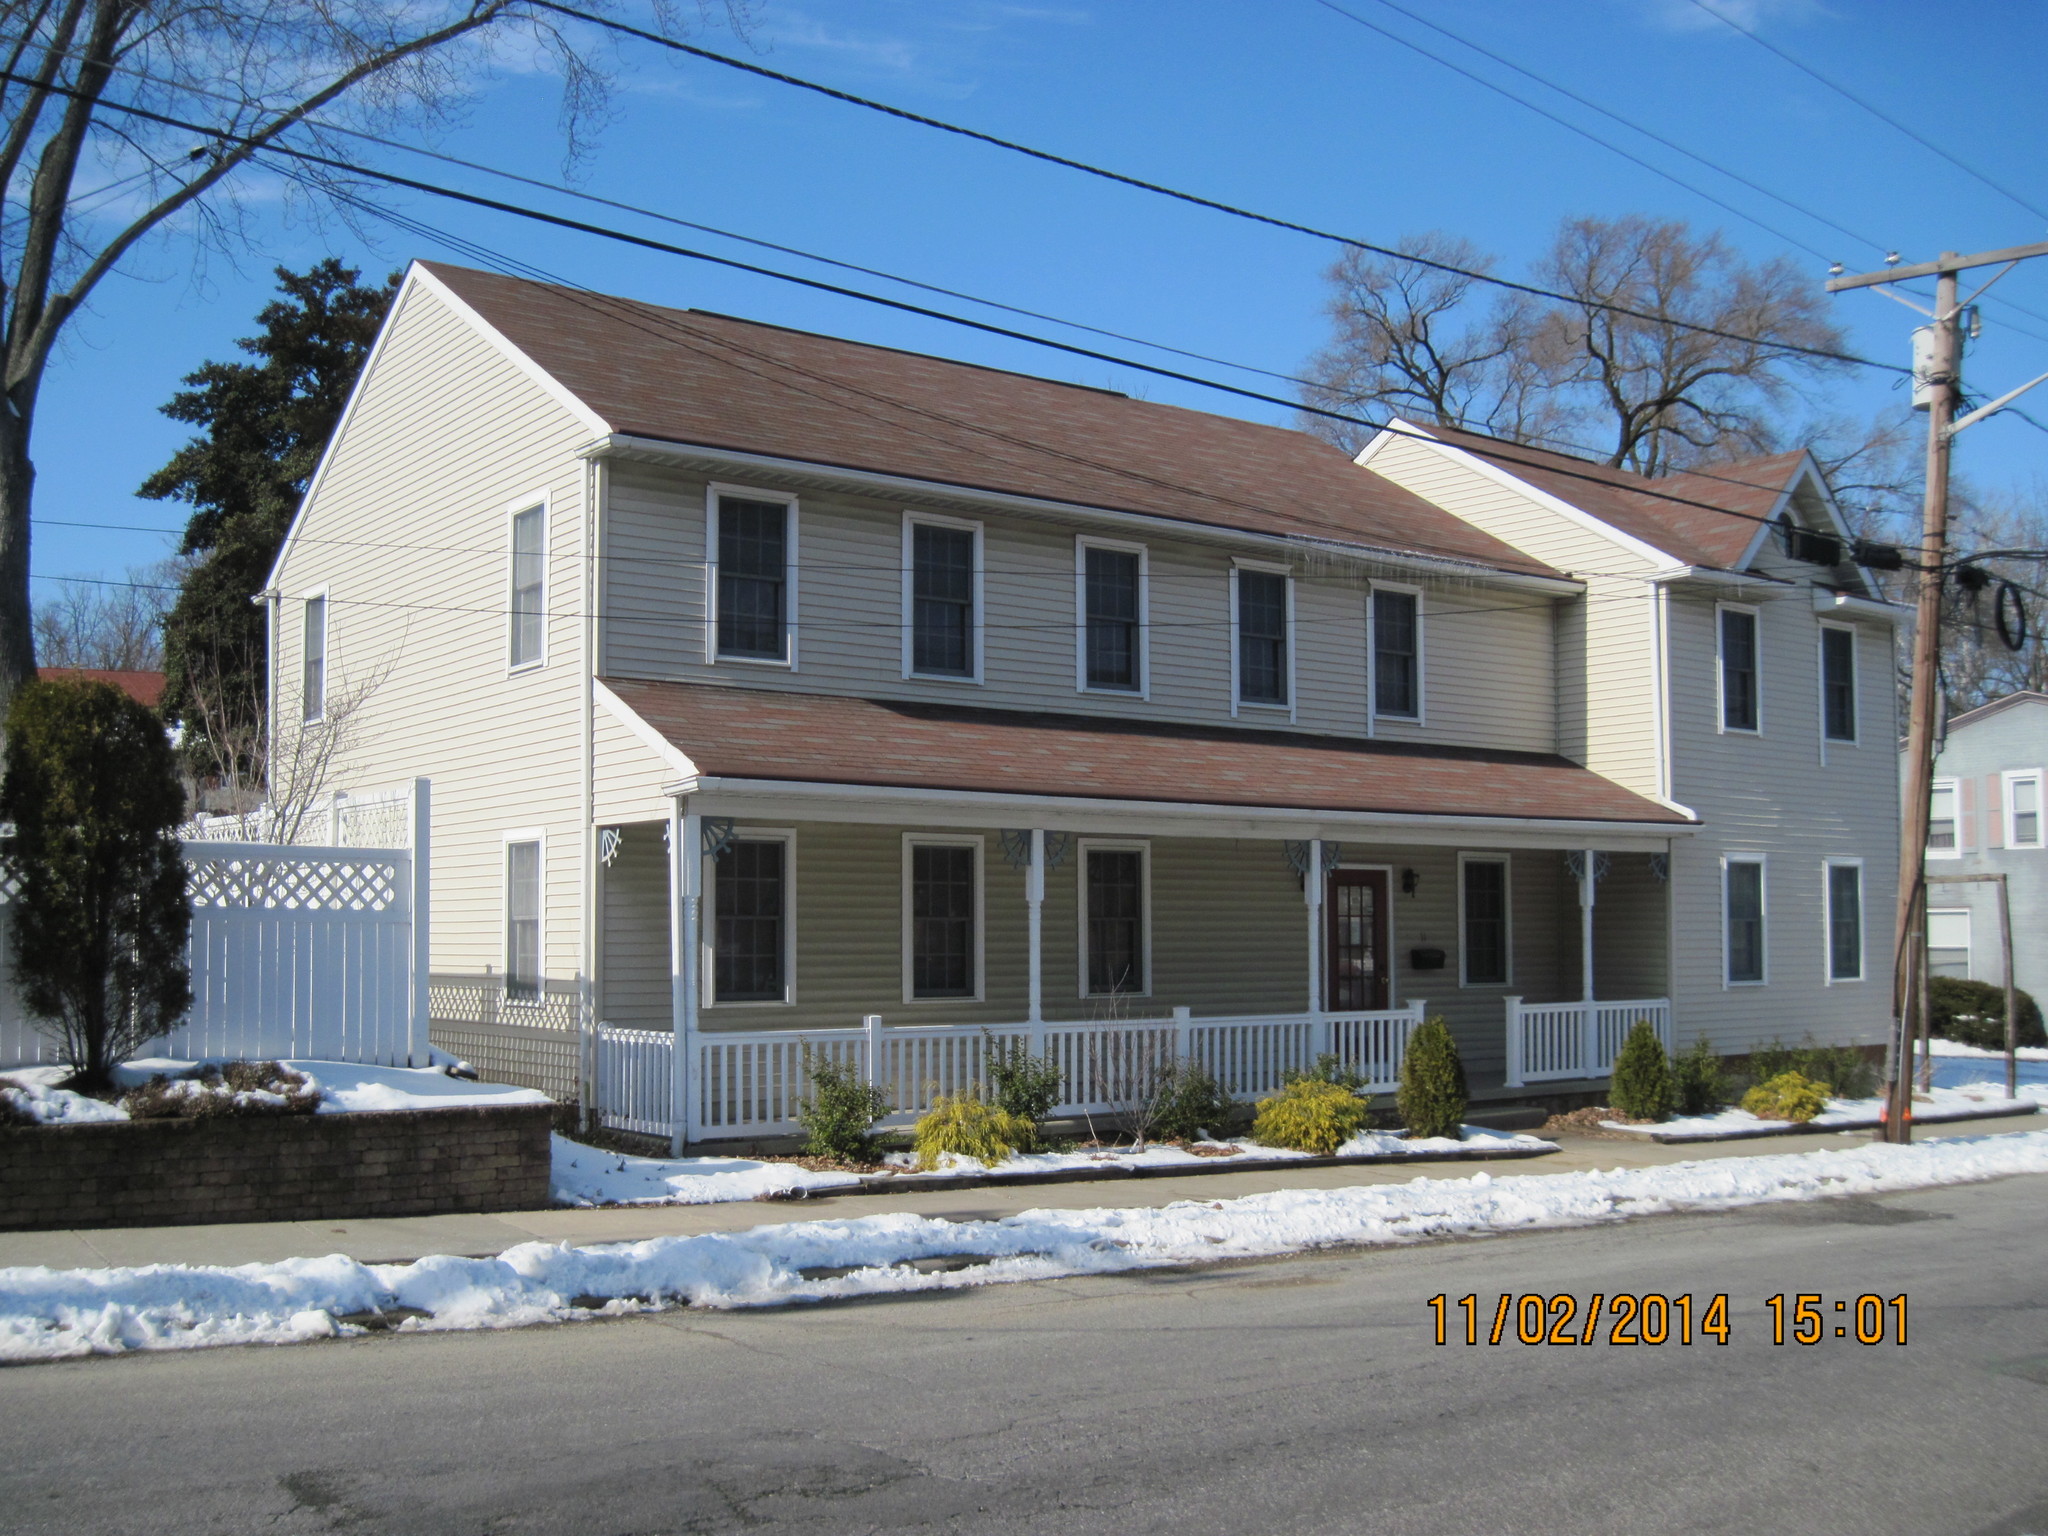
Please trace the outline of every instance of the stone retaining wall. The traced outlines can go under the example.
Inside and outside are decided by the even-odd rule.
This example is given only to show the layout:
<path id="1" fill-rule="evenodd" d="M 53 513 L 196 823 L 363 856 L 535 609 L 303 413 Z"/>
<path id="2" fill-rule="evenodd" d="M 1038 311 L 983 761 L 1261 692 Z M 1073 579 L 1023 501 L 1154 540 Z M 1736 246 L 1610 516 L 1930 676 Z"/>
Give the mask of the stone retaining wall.
<path id="1" fill-rule="evenodd" d="M 165 1225 L 269 1220 L 358 1218 L 541 1208 L 549 1202 L 551 1105 L 534 1104 L 496 1107 L 0 1128 L 0 1229 Z"/>

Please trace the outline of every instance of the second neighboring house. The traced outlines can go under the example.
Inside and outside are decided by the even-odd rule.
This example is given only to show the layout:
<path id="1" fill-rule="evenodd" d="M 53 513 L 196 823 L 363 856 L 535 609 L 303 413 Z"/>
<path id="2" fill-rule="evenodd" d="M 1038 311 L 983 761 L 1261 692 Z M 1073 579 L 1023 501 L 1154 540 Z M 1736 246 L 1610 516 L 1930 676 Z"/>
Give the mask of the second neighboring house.
<path id="1" fill-rule="evenodd" d="M 1950 719 L 1935 766 L 1927 855 L 1928 956 L 1932 973 L 2004 984 L 2005 973 L 1996 888 L 1981 880 L 1952 877 L 2004 875 L 2008 886 L 2016 985 L 2039 998 L 2048 993 L 2048 858 L 2048 842 L 2044 842 L 2044 786 L 2048 786 L 2048 694 L 2022 690 Z"/>
<path id="2" fill-rule="evenodd" d="M 1482 1096 L 1594 1081 L 1636 1017 L 1733 1052 L 1773 1039 L 1880 1040 L 1888 1004 L 1864 915 L 1889 913 L 1898 867 L 1890 609 L 1870 596 L 1820 472 L 1803 453 L 1661 481 L 1433 427 L 1390 430 L 1355 460 L 1303 433 L 926 356 L 435 264 L 412 267 L 272 575 L 274 721 L 334 732 L 346 786 L 432 777 L 436 1028 L 553 1026 L 588 1009 L 613 1025 L 764 1045 L 860 1024 L 1016 1027 L 1123 1016 L 1363 1026 L 1418 999 L 1450 1020 Z"/>

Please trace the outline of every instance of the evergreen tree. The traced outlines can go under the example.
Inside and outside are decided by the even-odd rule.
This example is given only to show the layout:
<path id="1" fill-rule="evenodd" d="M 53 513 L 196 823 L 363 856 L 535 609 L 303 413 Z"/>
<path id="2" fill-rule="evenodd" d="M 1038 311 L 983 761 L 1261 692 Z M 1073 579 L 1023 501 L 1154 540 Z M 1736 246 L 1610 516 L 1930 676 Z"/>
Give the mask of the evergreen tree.
<path id="1" fill-rule="evenodd" d="M 1468 1088 L 1457 1043 L 1446 1022 L 1440 1016 L 1427 1019 L 1411 1034 L 1403 1057 L 1396 1106 L 1410 1137 L 1462 1139 L 1462 1123 L 1468 1100 Z"/>
<path id="2" fill-rule="evenodd" d="M 184 501 L 195 508 L 185 532 L 181 553 L 196 559 L 164 624 L 167 717 L 183 722 L 195 770 L 240 786 L 255 782 L 267 659 L 265 615 L 250 599 L 259 592 L 396 291 L 397 275 L 378 288 L 360 285 L 358 272 L 329 257 L 303 272 L 277 268 L 281 297 L 258 313 L 261 334 L 236 342 L 253 361 L 208 362 L 182 380 L 188 386 L 163 407 L 164 414 L 202 430 L 143 483 L 141 496 Z"/>
<path id="3" fill-rule="evenodd" d="M 111 1087 L 111 1069 L 148 1040 L 164 1033 L 188 1010 L 191 1000 L 186 952 L 190 913 L 178 828 L 184 799 L 168 739 L 156 713 L 103 682 L 31 682 L 16 691 L 7 717 L 4 778 L 0 778 L 0 818 L 14 827 L 0 860 L 15 885 L 8 929 L 17 986 L 24 1006 L 62 1046 L 80 1088 Z"/>
<path id="4" fill-rule="evenodd" d="M 1676 1097 L 1676 1088 L 1668 1056 L 1651 1022 L 1641 1019 L 1633 1025 L 1614 1063 L 1611 1082 L 1611 1104 L 1619 1113 L 1639 1120 L 1658 1121 L 1670 1116 Z"/>

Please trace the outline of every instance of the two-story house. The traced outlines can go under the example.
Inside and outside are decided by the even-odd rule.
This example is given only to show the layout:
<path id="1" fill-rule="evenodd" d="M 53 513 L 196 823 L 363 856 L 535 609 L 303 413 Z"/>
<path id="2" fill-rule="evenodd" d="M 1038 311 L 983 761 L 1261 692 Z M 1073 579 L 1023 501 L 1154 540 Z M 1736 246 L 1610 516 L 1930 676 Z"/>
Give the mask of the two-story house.
<path id="1" fill-rule="evenodd" d="M 1100 1076 L 1091 1033 L 1145 1019 L 1246 1087 L 1330 1047 L 1385 1081 L 1417 999 L 1452 1022 L 1481 1095 L 1590 1086 L 1637 1017 L 1733 1052 L 1770 1038 L 1881 1039 L 1886 990 L 1865 957 L 1864 912 L 1888 912 L 1897 868 L 1890 613 L 1841 561 L 1841 521 L 1805 455 L 1662 482 L 1434 428 L 1391 431 L 1353 461 L 1308 434 L 900 351 L 438 265 L 413 266 L 272 574 L 274 721 L 336 732 L 338 783 L 433 778 L 436 1031 L 468 1054 L 516 1053 L 577 1016 L 687 1045 L 673 1069 L 701 1136 L 785 1126 L 804 1044 L 880 1016 L 903 1080 L 949 1080 L 983 1028 L 1029 1039 Z"/>

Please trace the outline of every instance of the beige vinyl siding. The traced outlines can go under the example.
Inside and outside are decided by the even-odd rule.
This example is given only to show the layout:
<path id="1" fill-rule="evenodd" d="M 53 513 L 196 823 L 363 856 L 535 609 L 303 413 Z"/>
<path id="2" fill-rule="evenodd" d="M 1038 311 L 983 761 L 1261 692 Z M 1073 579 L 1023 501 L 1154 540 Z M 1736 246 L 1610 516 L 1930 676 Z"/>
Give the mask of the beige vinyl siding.
<path id="1" fill-rule="evenodd" d="M 298 720 L 299 598 L 309 588 L 328 588 L 330 696 L 365 690 L 329 786 L 363 790 L 423 775 L 433 780 L 432 964 L 436 971 L 502 973 L 504 962 L 504 833 L 531 827 L 544 833 L 543 965 L 550 981 L 581 975 L 583 864 L 581 710 L 584 464 L 573 456 L 589 430 L 421 283 L 408 288 L 292 537 L 279 572 L 278 719 L 286 728 Z M 508 673 L 509 513 L 543 494 L 548 498 L 544 666 Z"/>
<path id="2" fill-rule="evenodd" d="M 1221 723 L 1231 720 L 1230 544 L 1147 538 L 1130 528 L 973 514 L 983 527 L 982 683 L 902 677 L 902 505 L 826 491 L 805 491 L 800 502 L 797 583 L 798 662 L 795 668 L 705 662 L 705 480 L 676 471 L 621 462 L 609 468 L 604 665 L 608 674 L 947 701 L 996 708 L 1063 711 L 1166 721 Z M 1424 583 L 1425 725 L 1384 725 L 1392 737 L 1477 746 L 1552 752 L 1556 743 L 1550 599 L 1465 583 Z M 1368 570 L 1295 558 L 1294 728 L 1353 736 L 1366 733 L 1367 590 Z M 1149 622 L 1147 697 L 1077 690 L 1075 536 L 1083 532 L 1146 545 Z M 1288 711 L 1244 709 L 1240 722 L 1289 729 Z M 1234 553 L 1273 562 L 1276 552 L 1246 547 Z"/>
<path id="3" fill-rule="evenodd" d="M 665 823 L 670 811 L 670 798 L 662 793 L 662 786 L 677 781 L 681 771 L 626 726 L 600 700 L 594 712 L 592 737 L 593 819 L 598 826 L 657 820 Z"/>
<path id="4" fill-rule="evenodd" d="M 600 908 L 597 1007 L 601 1018 L 618 1027 L 672 1031 L 670 918 L 666 832 L 666 820 L 634 823 L 621 827 L 622 841 L 611 865 L 600 868 Z"/>

